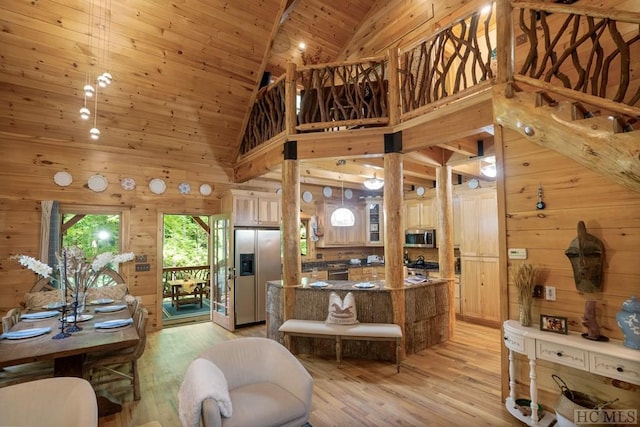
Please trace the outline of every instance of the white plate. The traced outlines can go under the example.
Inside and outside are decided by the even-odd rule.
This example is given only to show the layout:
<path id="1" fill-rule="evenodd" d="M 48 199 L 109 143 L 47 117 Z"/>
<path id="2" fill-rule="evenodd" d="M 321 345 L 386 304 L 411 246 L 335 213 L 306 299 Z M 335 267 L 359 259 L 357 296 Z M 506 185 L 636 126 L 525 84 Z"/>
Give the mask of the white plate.
<path id="1" fill-rule="evenodd" d="M 130 325 L 133 323 L 133 319 L 129 318 L 130 319 L 117 319 L 100 322 L 98 322 L 94 325 L 96 329 L 108 329 L 117 328 Z"/>
<path id="2" fill-rule="evenodd" d="M 57 172 L 54 176 L 54 182 L 58 185 L 63 187 L 68 186 L 72 183 L 73 180 L 71 175 L 68 172 L 64 171 L 59 171 L 61 172 Z"/>
<path id="3" fill-rule="evenodd" d="M 92 175 L 88 180 L 88 186 L 92 191 L 97 192 L 103 192 L 108 186 L 108 182 L 106 178 L 104 176 L 100 175 Z"/>
<path id="4" fill-rule="evenodd" d="M 328 285 L 328 283 L 324 282 L 315 282 L 310 284 L 310 287 L 319 288 L 327 287 Z"/>
<path id="5" fill-rule="evenodd" d="M 136 185 L 136 181 L 132 178 L 123 178 L 121 181 L 121 187 L 125 190 L 130 191 L 135 189 Z"/>
<path id="6" fill-rule="evenodd" d="M 424 187 L 421 186 L 416 189 L 416 190 L 417 195 L 419 196 L 423 196 L 425 192 L 425 191 Z"/>
<path id="7" fill-rule="evenodd" d="M 369 283 L 357 283 L 359 284 L 355 284 L 354 287 L 362 289 L 368 289 L 376 287 L 376 285 Z"/>
<path id="8" fill-rule="evenodd" d="M 352 191 L 353 190 L 348 189 L 344 190 L 344 197 L 349 200 L 353 197 L 353 195 Z"/>
<path id="9" fill-rule="evenodd" d="M 51 327 L 44 328 L 40 328 L 24 329 L 26 330 L 8 332 L 1 335 L 2 338 L 14 340 L 19 339 L 23 339 L 35 337 L 46 334 L 51 332 Z"/>
<path id="10" fill-rule="evenodd" d="M 303 201 L 310 203 L 311 202 L 313 198 L 311 193 L 309 191 L 305 191 L 302 196 Z"/>
<path id="11" fill-rule="evenodd" d="M 109 298 L 100 298 L 90 302 L 89 304 L 93 305 L 108 304 L 109 304 L 115 301 L 114 300 Z"/>
<path id="12" fill-rule="evenodd" d="M 101 312 L 106 313 L 119 311 L 124 309 L 127 308 L 127 305 L 112 305 L 114 306 L 109 306 L 99 307 L 95 309 L 96 314 Z"/>
<path id="13" fill-rule="evenodd" d="M 26 321 L 33 321 L 45 319 L 57 316 L 59 314 L 58 311 L 46 311 L 42 312 L 26 313 L 20 316 L 20 319 Z"/>
<path id="14" fill-rule="evenodd" d="M 201 184 L 199 190 L 201 195 L 206 196 L 210 195 L 212 191 L 212 187 L 208 184 Z"/>
<path id="15" fill-rule="evenodd" d="M 190 186 L 190 184 L 185 182 L 183 182 L 179 184 L 178 189 L 180 194 L 189 194 L 191 189 Z"/>
<path id="16" fill-rule="evenodd" d="M 164 181 L 162 179 L 156 178 L 157 179 L 152 179 L 149 184 L 149 187 L 152 193 L 157 194 L 162 194 L 164 193 L 166 189 L 166 185 Z"/>
<path id="17" fill-rule="evenodd" d="M 329 186 L 323 188 L 323 195 L 328 198 L 332 196 L 332 190 Z"/>
<path id="18" fill-rule="evenodd" d="M 78 322 L 82 322 L 87 321 L 93 319 L 93 315 L 87 314 L 80 314 L 78 318 Z M 69 323 L 73 323 L 74 321 L 74 315 L 71 315 L 66 317 L 65 321 Z"/>

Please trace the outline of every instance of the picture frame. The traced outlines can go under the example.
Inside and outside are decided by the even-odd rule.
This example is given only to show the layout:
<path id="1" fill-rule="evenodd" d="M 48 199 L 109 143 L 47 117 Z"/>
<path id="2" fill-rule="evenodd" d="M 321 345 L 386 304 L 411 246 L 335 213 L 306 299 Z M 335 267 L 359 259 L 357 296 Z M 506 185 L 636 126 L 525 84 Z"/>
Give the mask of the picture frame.
<path id="1" fill-rule="evenodd" d="M 569 318 L 543 314 L 540 314 L 540 330 L 542 331 L 558 333 L 568 335 L 568 319 Z"/>

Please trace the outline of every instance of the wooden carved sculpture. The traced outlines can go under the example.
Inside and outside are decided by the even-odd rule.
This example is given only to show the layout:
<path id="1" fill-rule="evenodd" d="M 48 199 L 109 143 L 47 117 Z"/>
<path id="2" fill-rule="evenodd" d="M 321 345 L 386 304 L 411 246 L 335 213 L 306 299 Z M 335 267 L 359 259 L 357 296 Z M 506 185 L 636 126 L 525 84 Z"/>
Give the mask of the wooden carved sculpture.
<path id="1" fill-rule="evenodd" d="M 599 341 L 607 341 L 608 339 L 600 334 L 600 328 L 597 321 L 596 316 L 596 300 L 588 300 L 585 304 L 585 310 L 584 315 L 582 319 L 582 324 L 587 327 L 588 332 L 581 335 L 587 339 Z"/>
<path id="2" fill-rule="evenodd" d="M 571 243 L 565 253 L 571 262 L 576 286 L 579 291 L 587 293 L 599 292 L 601 289 L 603 261 L 605 252 L 603 243 L 596 237 L 586 232 L 586 227 L 583 221 L 579 221 L 577 228 L 578 236 Z"/>

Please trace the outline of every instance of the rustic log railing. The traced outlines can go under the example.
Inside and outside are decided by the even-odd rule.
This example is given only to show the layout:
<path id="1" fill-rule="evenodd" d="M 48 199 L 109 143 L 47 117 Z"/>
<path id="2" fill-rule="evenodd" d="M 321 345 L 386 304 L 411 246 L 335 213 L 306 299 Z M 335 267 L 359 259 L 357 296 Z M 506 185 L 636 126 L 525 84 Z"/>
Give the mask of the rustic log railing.
<path id="1" fill-rule="evenodd" d="M 190 278 L 204 281 L 208 281 L 210 276 L 210 266 L 207 265 L 203 266 L 174 267 L 163 268 L 163 283 L 166 283 L 171 280 L 181 280 Z"/>
<path id="2" fill-rule="evenodd" d="M 495 39 L 492 35 L 493 29 L 493 9 L 476 11 L 450 24 L 414 47 L 400 53 L 400 95 L 403 117 L 409 113 L 445 98 L 467 91 L 483 82 L 493 79 L 496 73 L 492 63 L 492 55 L 494 51 Z"/>
<path id="3" fill-rule="evenodd" d="M 388 62 L 385 57 L 367 59 L 354 62 L 346 62 L 308 66 L 297 70 L 297 83 L 302 87 L 297 129 L 298 131 L 321 130 L 337 130 L 343 127 L 355 127 L 377 125 L 383 125 L 388 123 L 388 78 L 387 74 Z"/>
<path id="4" fill-rule="evenodd" d="M 515 57 L 517 68 L 514 80 L 567 96 L 574 94 L 575 99 L 582 99 L 575 92 L 585 93 L 587 102 L 618 113 L 637 116 L 638 109 L 625 107 L 640 105 L 640 85 L 636 79 L 634 85 L 631 72 L 640 59 L 640 36 L 638 29 L 640 14 L 615 10 L 525 1 L 515 1 L 511 3 L 515 9 L 516 23 L 524 35 L 521 41 L 528 45 L 524 58 Z"/>
<path id="5" fill-rule="evenodd" d="M 260 89 L 258 93 L 254 104 L 246 127 L 241 146 L 241 153 L 244 154 L 266 141 L 285 131 L 285 76 L 283 75 L 273 83 Z"/>

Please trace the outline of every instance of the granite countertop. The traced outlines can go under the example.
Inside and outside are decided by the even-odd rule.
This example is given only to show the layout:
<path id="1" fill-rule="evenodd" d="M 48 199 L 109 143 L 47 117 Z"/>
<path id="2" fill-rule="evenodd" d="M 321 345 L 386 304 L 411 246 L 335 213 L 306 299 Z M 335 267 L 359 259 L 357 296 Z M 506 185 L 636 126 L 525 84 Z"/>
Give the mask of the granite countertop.
<path id="1" fill-rule="evenodd" d="M 319 283 L 327 283 L 326 287 L 311 286 L 311 281 L 303 277 L 301 285 L 295 287 L 299 289 L 318 290 L 339 290 L 362 291 L 388 291 L 394 289 L 386 287 L 384 280 L 375 281 L 371 282 L 361 281 L 335 280 L 319 281 Z M 433 284 L 447 283 L 446 279 L 429 279 L 423 283 L 411 284 L 405 283 L 405 289 L 425 286 Z M 280 280 L 266 282 L 270 285 L 282 287 L 284 281 Z M 375 286 L 371 288 L 360 288 L 355 286 L 362 283 L 372 284 Z"/>

